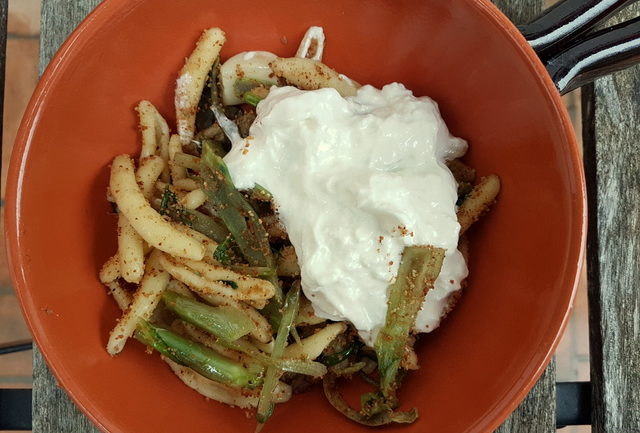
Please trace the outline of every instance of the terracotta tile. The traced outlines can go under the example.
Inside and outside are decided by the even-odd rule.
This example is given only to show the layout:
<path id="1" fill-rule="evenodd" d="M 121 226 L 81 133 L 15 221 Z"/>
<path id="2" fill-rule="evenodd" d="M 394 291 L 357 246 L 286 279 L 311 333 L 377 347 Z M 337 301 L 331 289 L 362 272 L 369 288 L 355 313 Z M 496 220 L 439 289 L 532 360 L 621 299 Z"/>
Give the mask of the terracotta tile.
<path id="1" fill-rule="evenodd" d="M 578 360 L 576 369 L 577 373 L 577 381 L 590 381 L 590 365 L 589 358 L 587 357 Z"/>
<path id="2" fill-rule="evenodd" d="M 7 43 L 6 81 L 5 86 L 4 127 L 2 140 L 3 144 L 2 155 L 2 198 L 4 198 L 4 191 L 10 153 L 21 118 L 38 79 L 38 71 L 39 39 L 9 39 Z"/>
<path id="3" fill-rule="evenodd" d="M 25 324 L 19 307 L 17 297 L 13 294 L 0 295 L 0 342 L 5 343 L 22 340 L 31 339 L 30 334 Z M 23 387 L 31 385 L 32 365 L 31 351 L 27 351 L 8 355 L 4 355 L 0 357 L 0 387 Z"/>
<path id="4" fill-rule="evenodd" d="M 40 30 L 40 20 L 41 0 L 9 0 L 8 7 L 9 11 L 8 22 L 8 31 L 10 35 L 37 35 Z"/>
<path id="5" fill-rule="evenodd" d="M 566 427 L 561 429 L 557 429 L 558 433 L 591 433 L 592 429 L 591 430 L 591 426 L 569 426 L 571 427 Z"/>
<path id="6" fill-rule="evenodd" d="M 0 342 L 5 342 L 19 340 L 30 339 L 31 337 L 23 318 L 16 295 L 12 293 L 0 295 Z"/>
<path id="7" fill-rule="evenodd" d="M 583 275 L 574 300 L 574 307 L 573 312 L 562 339 L 556 351 L 557 371 L 557 381 L 578 381 L 589 380 L 589 338 L 586 277 L 587 276 Z"/>
<path id="8" fill-rule="evenodd" d="M 3 355 L 0 359 L 0 389 L 5 388 L 31 388 L 33 384 L 32 371 L 32 351 L 26 351 L 13 354 Z"/>
<path id="9" fill-rule="evenodd" d="M 581 101 L 581 89 L 578 89 L 563 96 L 563 99 L 569 113 L 578 142 L 580 151 L 582 151 L 582 124 Z"/>
<path id="10" fill-rule="evenodd" d="M 587 287 L 586 268 L 585 268 L 578 289 L 574 303 L 574 320 L 577 324 L 575 329 L 574 344 L 574 355 L 577 359 L 579 363 L 589 359 L 589 317 Z M 589 376 L 579 375 L 578 380 L 587 380 Z"/>
<path id="11" fill-rule="evenodd" d="M 556 350 L 556 377 L 557 381 L 571 381 L 575 380 L 573 364 L 574 359 L 573 354 L 574 350 L 573 343 L 575 332 L 575 324 L 573 314 L 566 328 L 562 338 Z"/>
<path id="12" fill-rule="evenodd" d="M 571 345 L 571 331 L 568 327 L 556 351 L 556 380 L 560 382 L 571 381 L 575 380 L 575 375 L 572 363 L 572 358 L 571 354 L 572 350 Z"/>

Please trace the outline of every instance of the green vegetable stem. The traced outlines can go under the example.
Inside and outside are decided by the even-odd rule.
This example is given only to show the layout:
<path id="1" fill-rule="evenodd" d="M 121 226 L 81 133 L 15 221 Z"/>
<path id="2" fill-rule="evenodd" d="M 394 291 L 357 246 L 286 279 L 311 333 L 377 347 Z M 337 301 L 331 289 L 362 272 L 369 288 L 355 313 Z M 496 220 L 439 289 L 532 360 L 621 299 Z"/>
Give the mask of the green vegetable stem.
<path id="1" fill-rule="evenodd" d="M 177 335 L 166 329 L 151 324 L 145 321 L 140 321 L 136 329 L 135 337 L 144 344 L 156 350 L 163 355 L 180 364 L 189 367 L 206 378 L 228 385 L 253 389 L 262 383 L 262 370 L 253 366 L 245 367 L 239 363 L 225 357 L 206 347 Z"/>

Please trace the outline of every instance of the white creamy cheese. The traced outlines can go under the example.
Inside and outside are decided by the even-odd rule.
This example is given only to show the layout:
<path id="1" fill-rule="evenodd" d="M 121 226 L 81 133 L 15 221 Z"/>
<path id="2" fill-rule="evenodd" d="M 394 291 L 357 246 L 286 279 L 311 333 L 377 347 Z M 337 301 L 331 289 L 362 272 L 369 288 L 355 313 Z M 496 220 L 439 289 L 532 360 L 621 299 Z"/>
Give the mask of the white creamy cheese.
<path id="1" fill-rule="evenodd" d="M 268 97 L 257 106 L 257 118 L 250 130 L 251 136 L 235 143 L 225 159 L 236 187 L 243 189 L 259 184 L 272 193 L 281 219 L 299 258 L 304 293 L 311 302 L 317 315 L 328 319 L 352 323 L 370 346 L 384 323 L 387 309 L 387 288 L 396 275 L 404 246 L 431 245 L 446 249 L 445 263 L 433 289 L 428 294 L 416 322 L 416 330 L 427 332 L 437 328 L 450 294 L 460 288 L 460 283 L 467 275 L 466 263 L 457 249 L 459 226 L 456 215 L 457 186 L 444 161 L 463 155 L 466 150 L 466 141 L 451 136 L 434 102 L 426 97 L 417 98 L 401 84 L 392 83 L 379 90 L 370 86 L 361 87 L 355 97 L 342 98 L 334 89 L 302 91 L 292 87 L 273 88 Z"/>

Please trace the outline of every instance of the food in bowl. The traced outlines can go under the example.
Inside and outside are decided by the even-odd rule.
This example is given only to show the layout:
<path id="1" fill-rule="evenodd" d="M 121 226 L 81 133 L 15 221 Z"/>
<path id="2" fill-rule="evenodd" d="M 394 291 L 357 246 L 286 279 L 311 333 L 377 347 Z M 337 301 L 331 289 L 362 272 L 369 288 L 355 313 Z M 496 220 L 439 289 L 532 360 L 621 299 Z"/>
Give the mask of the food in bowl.
<path id="1" fill-rule="evenodd" d="M 414 422 L 418 411 L 400 412 L 396 392 L 406 371 L 419 368 L 413 345 L 417 333 L 433 331 L 452 307 L 467 275 L 463 234 L 495 200 L 501 186 L 497 176 L 487 176 L 474 185 L 475 171 L 457 159 L 466 153 L 467 142 L 451 136 L 433 100 L 416 97 L 402 85 L 394 82 L 380 89 L 361 85 L 321 63 L 325 39 L 321 28 L 310 28 L 293 58 L 281 58 L 269 52 L 244 52 L 220 62 L 220 52 L 226 37 L 219 28 L 205 30 L 176 81 L 176 134 L 172 135 L 167 123 L 152 103 L 143 100 L 137 107 L 143 144 L 137 164 L 129 155 L 118 155 L 112 162 L 108 199 L 114 203 L 118 219 L 118 250 L 101 269 L 100 276 L 124 312 L 110 335 L 107 351 L 116 356 L 131 336 L 157 352 L 183 382 L 211 399 L 248 409 L 253 407 L 260 427 L 268 420 L 276 405 L 321 379 L 329 402 L 350 419 L 366 425 Z M 360 410 L 353 409 L 341 398 L 337 380 L 356 376 L 370 383 L 376 388 L 363 396 Z"/>

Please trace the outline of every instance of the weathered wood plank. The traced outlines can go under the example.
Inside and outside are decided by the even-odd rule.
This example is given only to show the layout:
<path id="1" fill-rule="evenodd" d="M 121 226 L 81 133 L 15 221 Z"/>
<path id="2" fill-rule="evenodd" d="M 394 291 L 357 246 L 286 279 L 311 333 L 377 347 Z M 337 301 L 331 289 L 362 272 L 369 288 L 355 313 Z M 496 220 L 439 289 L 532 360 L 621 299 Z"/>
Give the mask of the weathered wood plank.
<path id="1" fill-rule="evenodd" d="M 48 369 L 39 351 L 34 346 L 34 378 L 32 404 L 32 412 L 33 416 L 32 427 L 34 433 L 66 433 L 77 432 L 90 433 L 99 431 L 89 420 L 71 401 L 64 391 L 59 388 L 55 379 Z"/>
<path id="2" fill-rule="evenodd" d="M 555 382 L 556 378 L 555 369 L 555 360 L 553 360 L 540 379 L 529 394 L 516 410 L 495 432 L 500 433 L 548 433 L 555 432 Z M 494 0 L 493 2 L 516 24 L 525 24 L 540 14 L 544 5 L 544 0 Z"/>
<path id="3" fill-rule="evenodd" d="M 77 432 L 90 433 L 99 431 L 77 408 L 68 397 L 58 386 L 37 348 L 34 346 L 33 365 L 34 382 L 33 387 L 33 433 L 66 433 Z M 44 71 L 51 58 L 69 34 L 101 0 L 43 0 L 41 16 L 40 75 Z"/>
<path id="4" fill-rule="evenodd" d="M 555 365 L 555 360 L 554 358 L 539 380 L 526 398 L 510 416 L 496 431 L 496 433 L 547 433 L 556 432 L 555 423 L 556 418 L 555 391 L 556 370 Z"/>
<path id="5" fill-rule="evenodd" d="M 640 174 L 640 66 L 625 71 L 602 79 L 583 91 L 583 105 L 585 160 L 590 214 L 588 247 L 590 334 L 593 428 L 593 433 L 640 433 L 640 296 L 639 285 L 640 279 Z M 640 15 L 640 5 L 636 4 L 626 9 L 616 17 L 616 22 Z"/>
<path id="6" fill-rule="evenodd" d="M 40 75 L 42 73 L 55 53 L 68 36 L 88 14 L 91 11 L 102 1 L 100 0 L 43 0 L 41 13 L 40 58 Z"/>
<path id="7" fill-rule="evenodd" d="M 523 24 L 527 23 L 539 15 L 542 10 L 546 0 L 492 0 L 493 3 L 508 17 L 517 25 Z"/>

